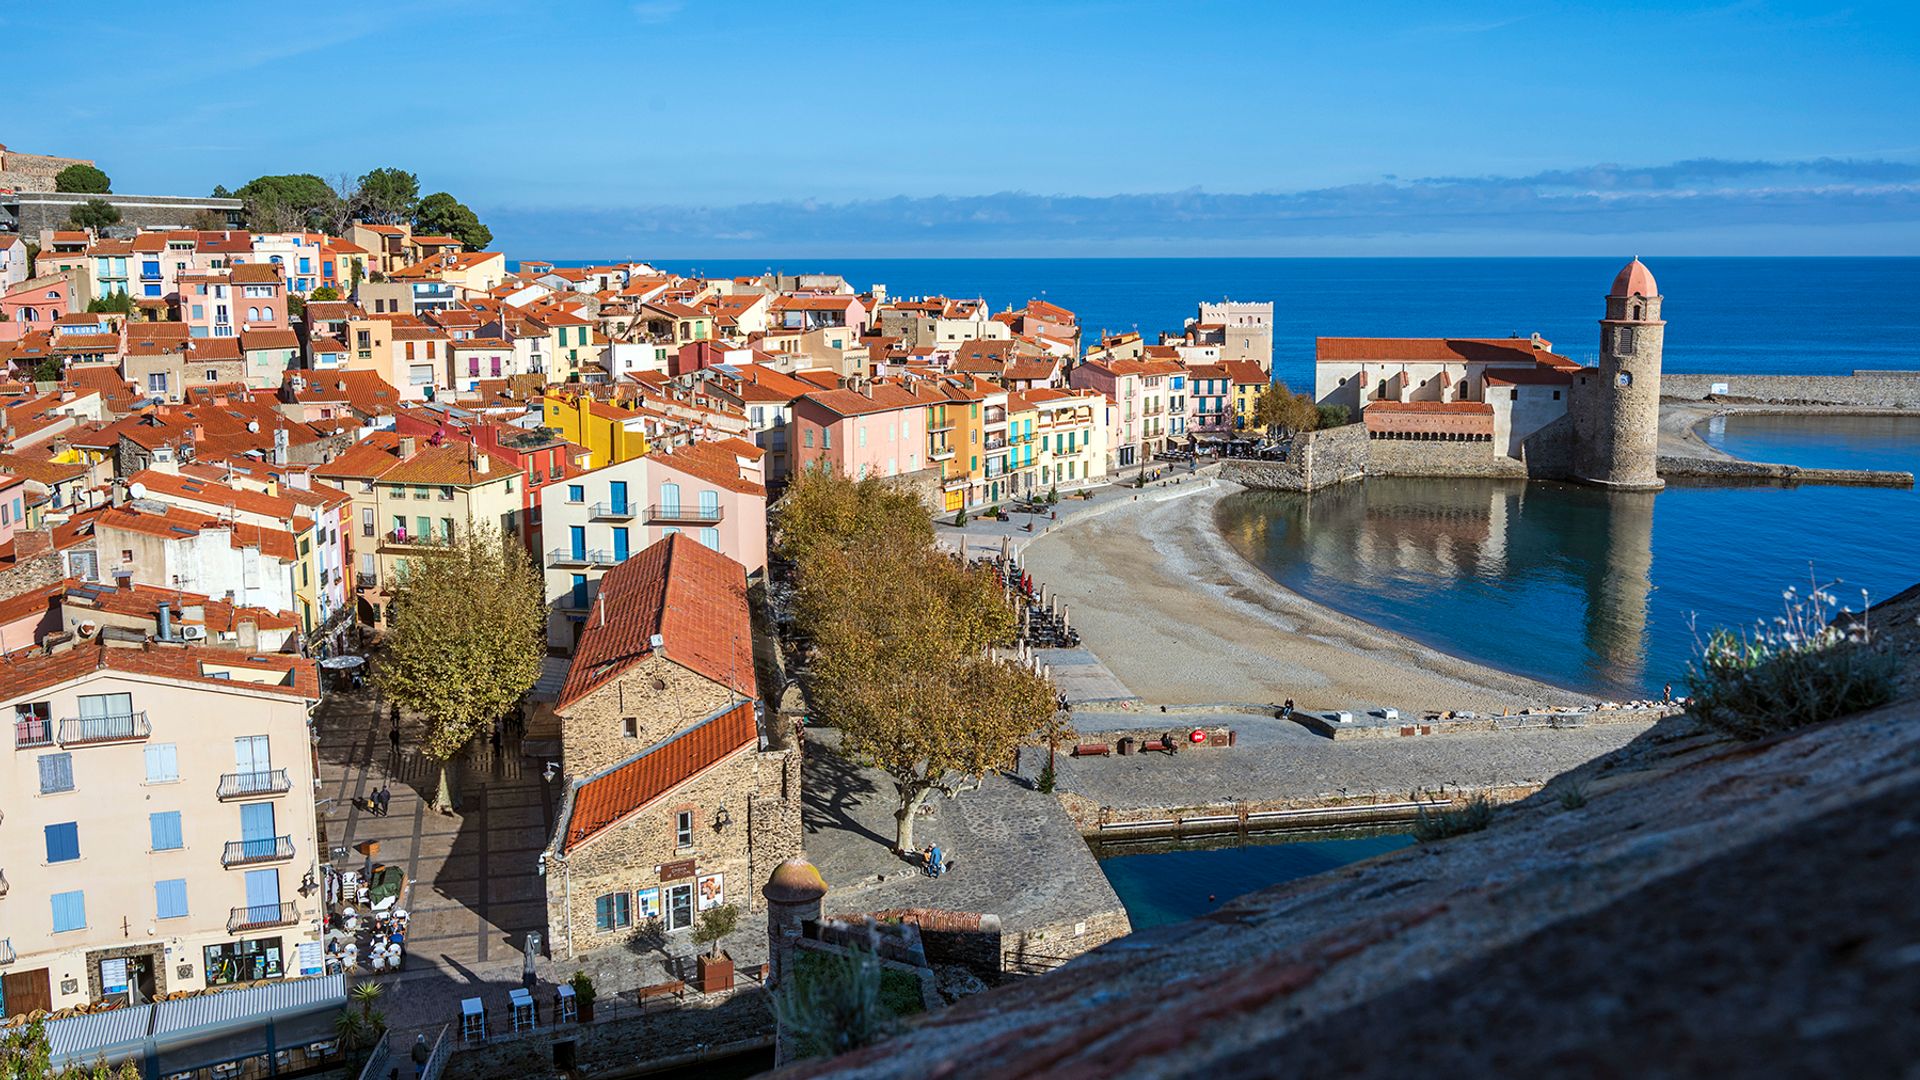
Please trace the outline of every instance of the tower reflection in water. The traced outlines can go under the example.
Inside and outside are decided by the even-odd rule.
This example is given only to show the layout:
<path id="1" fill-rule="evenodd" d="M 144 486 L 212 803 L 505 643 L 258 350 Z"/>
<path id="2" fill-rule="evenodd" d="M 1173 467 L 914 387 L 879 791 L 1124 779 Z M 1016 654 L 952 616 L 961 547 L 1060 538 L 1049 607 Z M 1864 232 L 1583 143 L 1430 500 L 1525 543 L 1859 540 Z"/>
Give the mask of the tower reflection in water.
<path id="1" fill-rule="evenodd" d="M 1531 675 L 1568 688 L 1621 697 L 1638 697 L 1646 692 L 1655 494 L 1604 491 L 1577 485 L 1504 480 L 1377 478 L 1311 494 L 1249 493 L 1222 502 L 1218 524 L 1236 548 L 1284 583 L 1319 601 L 1448 652 Z"/>

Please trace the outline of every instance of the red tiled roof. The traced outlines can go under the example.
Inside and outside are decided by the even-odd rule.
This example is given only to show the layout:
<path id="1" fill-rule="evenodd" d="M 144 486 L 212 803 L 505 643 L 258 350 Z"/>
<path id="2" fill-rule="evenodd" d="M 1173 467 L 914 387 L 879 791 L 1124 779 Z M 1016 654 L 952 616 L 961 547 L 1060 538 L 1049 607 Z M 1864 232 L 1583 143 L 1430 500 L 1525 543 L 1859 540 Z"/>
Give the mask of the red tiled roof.
<path id="1" fill-rule="evenodd" d="M 707 547 L 685 533 L 676 532 L 608 571 L 602 579 L 555 710 L 562 711 L 651 655 L 657 654 L 751 699 L 757 696 L 753 660 L 752 631 L 746 597 L 746 569 L 739 563 Z M 657 649 L 651 642 L 656 634 L 662 639 Z"/>
<path id="2" fill-rule="evenodd" d="M 1484 378 L 1488 385 L 1566 385 L 1571 383 L 1572 371 L 1554 367 L 1537 366 L 1530 368 L 1503 368 L 1486 370 Z"/>
<path id="3" fill-rule="evenodd" d="M 1316 339 L 1316 363 L 1384 362 L 1416 362 L 1529 364 L 1538 361 L 1567 362 L 1544 348 L 1536 350 L 1532 338 L 1455 339 L 1441 338 L 1338 338 L 1322 337 Z"/>
<path id="4" fill-rule="evenodd" d="M 1493 410 L 1490 404 L 1484 402 L 1470 401 L 1441 402 L 1433 401 L 1376 401 L 1367 405 L 1365 411 L 1370 414 L 1375 412 L 1413 414 L 1432 414 L 1491 415 Z"/>
<path id="5" fill-rule="evenodd" d="M 18 698 L 96 671 L 106 670 L 186 680 L 229 691 L 265 692 L 312 700 L 320 698 L 315 662 L 301 657 L 277 654 L 249 654 L 245 651 L 204 647 L 146 646 L 138 649 L 109 646 L 102 640 L 50 655 L 14 654 L 8 663 L 0 666 L 0 701 Z M 267 684 L 217 677 L 203 665 L 284 673 L 291 676 L 286 685 Z"/>
<path id="6" fill-rule="evenodd" d="M 575 792 L 574 803 L 565 831 L 563 851 L 569 851 L 665 795 L 735 753 L 757 745 L 758 733 L 753 700 L 746 700 L 732 706 L 629 761 L 584 782 Z"/>

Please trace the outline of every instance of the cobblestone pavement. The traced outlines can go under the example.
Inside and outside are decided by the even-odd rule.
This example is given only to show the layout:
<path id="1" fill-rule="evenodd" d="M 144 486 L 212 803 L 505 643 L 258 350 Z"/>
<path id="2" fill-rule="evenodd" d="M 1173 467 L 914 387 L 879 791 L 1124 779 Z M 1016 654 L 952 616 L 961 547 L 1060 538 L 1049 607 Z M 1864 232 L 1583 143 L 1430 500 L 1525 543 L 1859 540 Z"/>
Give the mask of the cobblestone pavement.
<path id="1" fill-rule="evenodd" d="M 951 799 L 935 795 L 932 813 L 915 823 L 915 846 L 937 843 L 954 858 L 953 870 L 935 880 L 890 852 L 895 833 L 893 785 L 882 772 L 852 766 L 835 752 L 839 733 L 830 729 L 808 729 L 805 762 L 805 850 L 830 886 L 824 907 L 827 914 L 863 912 L 899 907 L 928 907 L 999 915 L 1007 932 L 1063 923 L 1121 909 L 1121 904 L 1076 828 L 1056 799 L 996 772 L 979 789 Z"/>
<path id="2" fill-rule="evenodd" d="M 379 841 L 377 861 L 402 867 L 409 883 L 401 903 L 411 914 L 405 970 L 375 977 L 390 990 L 382 1004 L 398 1047 L 414 1030 L 434 1031 L 457 1016 L 459 999 L 480 996 L 491 1013 L 505 1015 L 507 991 L 521 985 L 527 933 L 546 931 L 545 885 L 537 860 L 551 835 L 559 791 L 542 777 L 543 761 L 523 757 L 517 736 L 507 732 L 498 751 L 481 739 L 459 765 L 459 812 L 441 814 L 429 807 L 438 779 L 438 765 L 417 751 L 424 726 L 413 718 L 402 719 L 399 752 L 393 747 L 388 709 L 373 690 L 330 694 L 317 711 L 320 771 L 319 810 L 333 866 L 359 868 L 367 861 L 355 848 L 366 840 Z M 537 1001 L 551 1000 L 550 986 L 584 969 L 593 976 L 607 1014 L 618 1013 L 621 992 L 666 981 L 665 954 L 690 955 L 696 947 L 681 933 L 658 949 L 614 947 L 562 961 L 536 956 Z M 743 916 L 740 931 L 722 943 L 743 969 L 765 960 L 764 924 Z M 377 787 L 391 782 L 392 803 L 386 817 L 369 814 L 365 801 Z"/>
<path id="3" fill-rule="evenodd" d="M 1104 730 L 1136 730 L 1161 724 L 1176 732 L 1221 724 L 1235 729 L 1237 745 L 1232 748 L 1075 759 L 1064 753 L 1055 755 L 1058 788 L 1114 808 L 1175 807 L 1365 795 L 1400 795 L 1447 786 L 1489 787 L 1538 783 L 1631 741 L 1649 725 L 1627 723 L 1599 724 L 1581 728 L 1334 742 L 1291 722 L 1250 714 L 1075 713 L 1074 724 L 1083 737 Z M 1023 752 L 1021 773 L 1034 776 L 1045 763 L 1044 748 Z"/>
<path id="4" fill-rule="evenodd" d="M 1203 465 L 1191 473 L 1185 464 L 1161 463 L 1148 469 L 1151 476 L 1156 468 L 1161 478 L 1138 490 L 1131 485 L 1139 469 L 1126 469 L 1123 483 L 1102 483 L 1086 490 L 1093 492 L 1090 498 L 1073 497 L 1063 490 L 1061 500 L 1045 514 L 1010 513 L 1008 522 L 974 516 L 961 528 L 952 526 L 953 514 L 935 516 L 935 540 L 951 549 L 962 543 L 969 558 L 998 554 L 1005 544 L 1016 550 L 1074 517 L 1113 509 L 1121 504 L 1192 483 L 1209 481 L 1218 471 L 1217 465 Z"/>

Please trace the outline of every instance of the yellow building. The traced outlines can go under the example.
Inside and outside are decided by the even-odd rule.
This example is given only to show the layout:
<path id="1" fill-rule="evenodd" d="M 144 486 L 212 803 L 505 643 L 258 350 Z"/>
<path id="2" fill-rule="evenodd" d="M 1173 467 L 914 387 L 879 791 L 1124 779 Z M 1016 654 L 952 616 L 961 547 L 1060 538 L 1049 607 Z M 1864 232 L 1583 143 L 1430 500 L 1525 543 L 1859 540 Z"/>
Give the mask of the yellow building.
<path id="1" fill-rule="evenodd" d="M 547 395 L 542 402 L 542 423 L 568 441 L 588 449 L 597 465 L 617 464 L 644 455 L 648 452 L 647 426 L 649 421 L 658 417 L 649 410 L 630 408 L 598 400 L 587 392 L 577 394 L 555 393 Z"/>
<path id="2" fill-rule="evenodd" d="M 1271 383 L 1271 378 L 1257 363 L 1250 361 L 1231 361 L 1220 364 L 1230 373 L 1233 386 L 1233 400 L 1237 428 L 1249 429 L 1254 427 L 1254 412 L 1257 399 Z"/>

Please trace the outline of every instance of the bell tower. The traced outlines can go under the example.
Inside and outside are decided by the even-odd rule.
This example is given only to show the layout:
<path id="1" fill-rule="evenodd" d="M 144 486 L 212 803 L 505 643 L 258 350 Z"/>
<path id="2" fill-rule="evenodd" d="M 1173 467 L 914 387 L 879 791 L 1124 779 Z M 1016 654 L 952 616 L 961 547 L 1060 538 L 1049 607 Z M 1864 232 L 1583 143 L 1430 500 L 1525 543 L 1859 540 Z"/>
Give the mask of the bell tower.
<path id="1" fill-rule="evenodd" d="M 1582 415 L 1577 418 L 1578 447 L 1575 458 L 1577 478 L 1598 485 L 1625 490 L 1659 490 L 1665 484 L 1657 475 L 1660 380 L 1665 322 L 1661 317 L 1662 298 L 1650 270 L 1636 258 L 1618 273 L 1606 298 L 1597 370 L 1586 377 L 1598 382 L 1582 395 Z"/>

